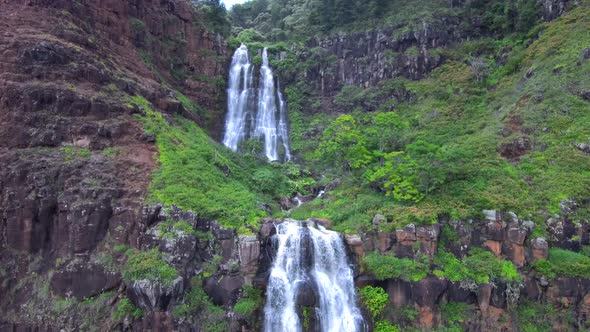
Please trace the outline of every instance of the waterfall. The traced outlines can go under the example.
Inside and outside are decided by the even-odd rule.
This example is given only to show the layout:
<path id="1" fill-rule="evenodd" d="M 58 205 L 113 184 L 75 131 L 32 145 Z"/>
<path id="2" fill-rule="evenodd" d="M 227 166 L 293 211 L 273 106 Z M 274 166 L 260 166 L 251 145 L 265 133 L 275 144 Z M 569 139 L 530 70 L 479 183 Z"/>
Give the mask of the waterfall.
<path id="1" fill-rule="evenodd" d="M 275 90 L 273 72 L 269 66 L 268 59 L 267 49 L 264 47 L 262 58 L 262 65 L 260 71 L 260 84 L 258 100 L 258 110 L 256 119 L 255 136 L 262 136 L 264 139 L 265 154 L 270 161 L 278 160 L 278 153 L 277 149 L 278 143 L 278 138 L 276 116 L 277 111 L 275 97 Z"/>
<path id="2" fill-rule="evenodd" d="M 277 93 L 279 100 L 279 116 L 278 135 L 283 145 L 285 152 L 285 160 L 290 162 L 291 157 L 290 153 L 288 132 L 286 103 L 285 103 L 283 95 L 280 89 L 280 84 L 277 79 Z"/>
<path id="3" fill-rule="evenodd" d="M 222 143 L 234 151 L 237 151 L 239 142 L 244 139 L 247 130 L 246 126 L 247 110 L 249 95 L 252 83 L 252 74 L 251 65 L 248 54 L 248 50 L 246 46 L 242 44 L 234 53 L 230 69 L 230 74 L 227 92 L 228 98 L 228 110 L 225 129 L 225 135 Z"/>
<path id="4" fill-rule="evenodd" d="M 228 107 L 223 144 L 234 151 L 238 150 L 240 142 L 251 137 L 258 137 L 262 139 L 264 144 L 264 153 L 270 162 L 280 160 L 279 144 L 282 144 L 284 151 L 284 160 L 288 162 L 291 158 L 289 145 L 287 115 L 287 107 L 278 83 L 276 87 L 272 69 L 269 64 L 267 48 L 263 49 L 258 93 L 256 97 L 251 94 L 253 82 L 253 68 L 249 59 L 247 47 L 242 44 L 234 53 L 230 69 L 230 74 L 227 92 L 228 100 Z M 257 97 L 257 103 L 252 101 Z M 250 123 L 248 126 L 248 118 L 250 118 Z"/>
<path id="5" fill-rule="evenodd" d="M 319 329 L 324 332 L 336 332 L 345 331 L 349 332 L 364 331 L 365 327 L 360 311 L 356 305 L 353 277 L 347 258 L 342 239 L 338 233 L 327 230 L 321 226 L 313 226 L 303 222 L 287 221 L 276 226 L 277 232 L 278 250 L 271 271 L 267 288 L 267 298 L 265 308 L 265 332 L 273 332 L 302 331 L 303 323 L 297 312 L 298 302 L 304 292 L 310 292 L 316 296 L 315 313 Z"/>

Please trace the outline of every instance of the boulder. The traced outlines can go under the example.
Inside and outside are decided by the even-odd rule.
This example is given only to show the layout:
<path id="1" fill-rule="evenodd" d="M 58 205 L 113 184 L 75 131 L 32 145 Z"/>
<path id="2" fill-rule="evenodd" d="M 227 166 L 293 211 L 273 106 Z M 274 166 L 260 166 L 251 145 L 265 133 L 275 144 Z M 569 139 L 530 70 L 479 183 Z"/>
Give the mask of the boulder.
<path id="1" fill-rule="evenodd" d="M 590 154 L 590 144 L 586 143 L 578 143 L 576 144 L 575 145 L 576 149 L 577 149 L 582 152 L 588 154 Z M 584 99 L 590 101 L 590 90 L 588 90 L 584 95 Z"/>
<path id="2" fill-rule="evenodd" d="M 400 279 L 389 279 L 387 282 L 386 289 L 387 295 L 388 293 L 390 303 L 396 308 L 400 308 L 401 307 L 412 303 L 412 289 L 411 284 L 407 282 Z"/>
<path id="3" fill-rule="evenodd" d="M 429 276 L 417 282 L 412 284 L 412 298 L 419 306 L 424 307 L 428 307 L 433 308 L 438 301 L 441 296 L 447 289 L 448 285 L 448 281 L 435 276 Z"/>
<path id="4" fill-rule="evenodd" d="M 507 230 L 507 240 L 508 240 L 515 244 L 522 245 L 523 245 L 525 240 L 528 233 L 526 229 L 519 227 L 512 227 Z"/>
<path id="5" fill-rule="evenodd" d="M 436 225 L 426 226 L 420 226 L 416 228 L 416 237 L 421 239 L 425 239 L 433 241 L 436 241 L 440 232 L 440 224 L 434 224 Z"/>
<path id="6" fill-rule="evenodd" d="M 397 229 L 396 232 L 396 238 L 398 242 L 412 241 L 416 241 L 416 228 L 413 224 L 409 224 L 403 229 Z"/>
<path id="7" fill-rule="evenodd" d="M 233 303 L 237 298 L 241 289 L 244 284 L 244 277 L 237 275 L 235 276 L 222 276 L 218 278 L 214 277 L 207 280 L 205 284 L 204 289 L 207 294 L 212 300 L 215 304 L 220 305 L 227 305 Z"/>
<path id="8" fill-rule="evenodd" d="M 499 257 L 501 252 L 501 242 L 497 241 L 490 240 L 486 240 L 483 244 L 483 246 L 487 248 L 497 257 Z"/>
<path id="9" fill-rule="evenodd" d="M 378 226 L 382 224 L 387 222 L 387 218 L 383 215 L 381 214 L 377 214 L 373 217 L 372 222 L 372 224 L 376 226 Z"/>
<path id="10" fill-rule="evenodd" d="M 331 220 L 323 218 L 311 218 L 308 220 L 316 224 L 324 227 L 328 229 L 332 227 L 333 223 Z"/>
<path id="11" fill-rule="evenodd" d="M 184 283 L 182 277 L 177 277 L 171 285 L 164 284 L 158 281 L 145 279 L 133 281 L 127 288 L 127 296 L 139 307 L 147 311 L 157 311 L 159 310 L 166 311 L 170 308 L 170 304 L 178 302 L 182 296 L 184 289 Z"/>
<path id="12" fill-rule="evenodd" d="M 532 260 L 533 262 L 540 259 L 547 259 L 548 257 L 549 246 L 547 241 L 543 238 L 539 237 L 534 239 L 531 242 L 531 250 Z"/>

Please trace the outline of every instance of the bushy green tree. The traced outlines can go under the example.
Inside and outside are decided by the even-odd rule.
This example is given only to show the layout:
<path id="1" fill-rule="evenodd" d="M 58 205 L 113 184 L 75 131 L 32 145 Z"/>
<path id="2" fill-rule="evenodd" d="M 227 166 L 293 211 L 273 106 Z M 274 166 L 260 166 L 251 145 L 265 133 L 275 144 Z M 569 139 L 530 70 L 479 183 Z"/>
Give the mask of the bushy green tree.
<path id="1" fill-rule="evenodd" d="M 371 155 L 366 146 L 366 141 L 358 127 L 356 121 L 352 115 L 344 115 L 335 119 L 326 129 L 321 142 L 316 152 L 316 159 L 325 164 L 334 165 L 341 169 L 346 170 L 359 169 L 369 164 L 371 160 Z"/>

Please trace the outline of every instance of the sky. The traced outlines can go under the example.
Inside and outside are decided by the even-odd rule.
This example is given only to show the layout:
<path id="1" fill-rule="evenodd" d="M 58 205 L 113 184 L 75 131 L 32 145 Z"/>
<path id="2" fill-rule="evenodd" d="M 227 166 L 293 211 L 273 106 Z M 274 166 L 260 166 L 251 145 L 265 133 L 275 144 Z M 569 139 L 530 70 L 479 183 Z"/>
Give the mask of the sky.
<path id="1" fill-rule="evenodd" d="M 222 0 L 222 1 L 225 5 L 227 9 L 230 9 L 232 5 L 236 4 L 240 4 L 245 2 L 248 0 Z"/>

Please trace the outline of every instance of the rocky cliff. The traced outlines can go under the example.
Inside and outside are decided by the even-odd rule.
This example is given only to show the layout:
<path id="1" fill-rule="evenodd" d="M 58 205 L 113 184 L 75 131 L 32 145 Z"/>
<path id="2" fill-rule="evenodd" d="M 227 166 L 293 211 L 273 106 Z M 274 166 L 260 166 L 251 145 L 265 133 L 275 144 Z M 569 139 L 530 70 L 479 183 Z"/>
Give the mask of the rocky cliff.
<path id="1" fill-rule="evenodd" d="M 170 115 L 178 114 L 210 126 L 214 132 L 219 119 L 215 118 L 223 88 L 203 79 L 224 76 L 228 52 L 222 38 L 205 30 L 202 23 L 205 19 L 185 1 L 80 1 L 7 0 L 0 2 L 0 215 L 0 310 L 0 330 L 58 330 L 62 328 L 106 330 L 112 328 L 108 303 L 96 303 L 93 315 L 83 308 L 73 308 L 71 299 L 95 299 L 98 295 L 117 290 L 121 286 L 120 261 L 111 256 L 114 245 L 139 247 L 148 225 L 142 213 L 150 175 L 156 166 L 154 138 L 145 134 L 136 117 L 142 111 L 128 101 L 129 96 L 142 95 Z M 208 119 L 183 106 L 179 99 L 184 94 L 211 112 Z M 116 300 L 116 295 L 107 299 L 112 305 Z"/>

